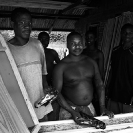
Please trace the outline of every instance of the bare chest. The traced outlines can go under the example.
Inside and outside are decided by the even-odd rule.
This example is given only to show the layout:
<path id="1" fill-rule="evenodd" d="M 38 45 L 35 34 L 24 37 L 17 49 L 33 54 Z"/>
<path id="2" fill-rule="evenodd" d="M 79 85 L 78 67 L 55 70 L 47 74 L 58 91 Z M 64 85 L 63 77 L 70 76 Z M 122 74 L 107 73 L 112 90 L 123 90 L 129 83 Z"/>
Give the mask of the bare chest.
<path id="1" fill-rule="evenodd" d="M 64 75 L 66 79 L 67 77 L 67 80 L 78 80 L 90 78 L 94 75 L 94 68 L 92 64 L 88 63 L 78 63 L 80 64 L 77 63 L 75 64 L 68 65 L 67 70 L 66 68 Z"/>

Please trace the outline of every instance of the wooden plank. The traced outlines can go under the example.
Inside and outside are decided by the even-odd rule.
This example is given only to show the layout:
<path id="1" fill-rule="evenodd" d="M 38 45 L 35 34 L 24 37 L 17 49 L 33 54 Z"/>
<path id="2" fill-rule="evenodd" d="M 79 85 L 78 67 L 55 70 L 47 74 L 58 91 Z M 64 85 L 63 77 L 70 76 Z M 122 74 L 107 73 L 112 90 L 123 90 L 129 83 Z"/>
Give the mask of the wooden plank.
<path id="1" fill-rule="evenodd" d="M 27 127 L 19 113 L 18 110 L 15 105 L 6 88 L 3 82 L 1 75 L 0 76 L 0 131 L 3 133 L 29 133 L 29 129 L 28 131 Z"/>
<path id="2" fill-rule="evenodd" d="M 130 119 L 130 123 L 124 123 L 124 122 L 120 124 L 119 123 L 115 125 L 114 124 L 112 125 L 108 125 L 107 124 L 106 129 L 102 130 L 104 129 L 96 129 L 93 127 L 86 127 L 79 129 L 71 129 L 71 128 L 68 130 L 63 130 L 59 131 L 55 130 L 51 133 L 68 133 L 66 132 L 73 133 L 92 133 L 100 131 L 102 132 L 106 131 L 105 132 L 111 131 L 111 133 L 114 133 L 113 130 L 115 131 L 119 130 L 121 131 L 127 128 L 131 128 L 130 129 L 133 133 L 133 121 L 132 123 Z M 59 121 L 45 122 L 40 123 L 40 126 L 44 127 L 44 130 L 46 125 L 46 128 L 50 127 L 55 126 L 57 125 L 57 129 L 59 126 L 58 126 L 59 124 L 61 128 L 64 124 L 64 127 L 69 125 L 74 126 L 75 124 L 76 123 L 72 120 L 63 120 Z M 115 119 L 133 118 L 133 113 L 127 113 L 123 114 L 119 114 L 114 116 Z M 102 121 L 105 121 L 109 119 L 107 116 L 101 116 L 99 117 L 95 117 L 98 119 Z M 43 130 L 40 130 L 43 132 L 39 132 L 41 133 L 44 133 Z M 49 133 L 48 132 L 46 129 L 45 133 Z"/>
<path id="3" fill-rule="evenodd" d="M 96 133 L 94 132 L 99 133 L 103 133 L 101 132 L 105 133 L 108 133 L 109 130 L 109 133 L 113 133 L 117 132 L 118 133 L 122 133 L 123 130 L 123 133 L 129 133 L 124 130 L 127 128 L 131 128 L 129 129 L 131 133 L 132 130 L 132 133 L 133 133 L 133 123 L 125 123 L 127 124 L 123 124 L 111 125 L 107 126 L 106 129 L 102 130 L 104 129 L 96 129 L 93 127 L 89 128 L 91 127 L 87 128 L 77 129 L 68 130 L 60 131 L 56 131 L 52 132 L 53 133 Z M 51 132 L 39 132 L 42 133 L 51 133 Z"/>
<path id="4" fill-rule="evenodd" d="M 72 124 L 70 123 L 74 124 L 75 123 L 72 119 L 70 120 L 66 120 L 52 121 L 44 122 L 38 123 L 42 126 L 49 125 L 53 125 L 57 124 L 61 125 L 59 124 Z M 118 114 L 113 117 L 115 118 L 119 118 L 132 117 L 133 115 L 133 113 L 127 113 L 123 114 Z M 96 119 L 101 120 L 105 120 L 109 119 L 108 116 L 98 116 L 100 117 L 95 117 Z"/>
<path id="5" fill-rule="evenodd" d="M 4 83 L 8 91 L 8 92 L 12 98 L 18 110 L 27 126 L 28 127 L 35 126 L 33 125 L 38 125 L 38 123 L 39 123 L 36 115 L 32 105 L 30 101 L 24 85 L 18 70 L 12 55 L 4 39 L 0 33 L 0 48 L 5 49 L 5 51 L 1 51 L 0 54 L 0 62 L 3 62 L 1 63 L 0 64 L 0 73 L 2 77 Z M 2 48 L 3 47 L 5 48 Z"/>
<path id="6" fill-rule="evenodd" d="M 38 133 L 39 129 L 40 131 L 41 126 L 39 124 L 37 125 L 32 129 L 31 133 Z"/>

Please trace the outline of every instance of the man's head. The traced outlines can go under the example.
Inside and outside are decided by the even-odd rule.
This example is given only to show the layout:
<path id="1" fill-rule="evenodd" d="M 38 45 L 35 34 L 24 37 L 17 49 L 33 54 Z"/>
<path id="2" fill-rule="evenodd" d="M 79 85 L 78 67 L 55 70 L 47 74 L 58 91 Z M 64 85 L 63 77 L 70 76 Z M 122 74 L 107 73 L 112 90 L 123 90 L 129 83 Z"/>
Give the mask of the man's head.
<path id="1" fill-rule="evenodd" d="M 67 46 L 69 50 L 69 53 L 73 55 L 77 55 L 76 56 L 81 54 L 83 50 L 84 46 L 83 47 L 83 42 L 81 34 L 77 32 L 71 32 L 67 37 Z"/>
<path id="2" fill-rule="evenodd" d="M 96 33 L 94 31 L 90 30 L 88 30 L 85 35 L 85 39 L 86 43 L 87 46 L 94 45 L 95 45 L 96 37 Z"/>
<path id="3" fill-rule="evenodd" d="M 19 7 L 21 8 L 16 8 L 12 11 L 11 18 L 11 19 L 13 26 L 15 34 L 15 36 L 16 36 L 23 39 L 27 39 L 31 36 L 30 35 L 32 28 L 32 20 L 30 12 L 25 8 Z"/>
<path id="4" fill-rule="evenodd" d="M 128 47 L 132 46 L 133 40 L 133 25 L 129 23 L 127 24 L 125 24 L 121 29 L 121 36 L 122 44 L 124 48 L 128 48 Z"/>
<path id="5" fill-rule="evenodd" d="M 45 49 L 47 46 L 48 46 L 50 38 L 49 34 L 46 32 L 40 32 L 38 36 L 38 41 L 39 39 L 42 44 Z"/>

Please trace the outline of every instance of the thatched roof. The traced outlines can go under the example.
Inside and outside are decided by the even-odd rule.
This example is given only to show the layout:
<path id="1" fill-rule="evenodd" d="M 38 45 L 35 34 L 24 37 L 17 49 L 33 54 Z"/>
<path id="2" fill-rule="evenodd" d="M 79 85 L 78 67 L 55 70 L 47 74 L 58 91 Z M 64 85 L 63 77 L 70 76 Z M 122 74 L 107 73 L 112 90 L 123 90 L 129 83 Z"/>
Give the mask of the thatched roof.
<path id="1" fill-rule="evenodd" d="M 0 29 L 12 29 L 11 25 L 10 24 L 10 15 L 12 10 L 16 7 L 25 7 L 31 11 L 33 18 L 33 30 L 46 30 L 67 31 L 71 31 L 75 29 L 75 23 L 76 23 L 83 18 L 86 18 L 86 20 L 92 23 L 98 23 L 98 22 L 111 17 L 114 17 L 121 13 L 125 11 L 132 11 L 133 9 L 133 0 L 0 0 Z"/>

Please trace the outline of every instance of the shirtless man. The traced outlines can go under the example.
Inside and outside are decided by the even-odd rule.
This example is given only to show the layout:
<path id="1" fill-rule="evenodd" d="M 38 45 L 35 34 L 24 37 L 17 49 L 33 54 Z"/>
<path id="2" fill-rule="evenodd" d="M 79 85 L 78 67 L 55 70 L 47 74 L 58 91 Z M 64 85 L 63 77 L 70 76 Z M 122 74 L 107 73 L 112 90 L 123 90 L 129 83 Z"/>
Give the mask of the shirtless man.
<path id="1" fill-rule="evenodd" d="M 97 48 L 98 47 L 96 35 L 94 32 L 95 31 L 87 31 L 85 35 L 86 43 L 86 48 L 84 49 L 82 54 L 84 54 L 90 57 L 96 61 L 98 65 L 99 69 L 102 79 L 104 79 L 104 56 L 102 51 Z"/>
<path id="2" fill-rule="evenodd" d="M 38 41 L 39 39 L 42 44 L 45 51 L 46 61 L 47 71 L 48 73 L 46 77 L 47 79 L 47 83 L 48 81 L 49 86 L 52 86 L 52 73 L 55 65 L 54 62 L 56 63 L 56 64 L 60 62 L 60 60 L 58 54 L 55 50 L 48 48 L 47 48 L 49 44 L 50 37 L 48 33 L 44 32 L 40 32 L 38 36 Z"/>
<path id="3" fill-rule="evenodd" d="M 49 86 L 52 86 L 52 73 L 55 65 L 60 62 L 60 60 L 58 54 L 55 50 L 47 48 L 49 44 L 50 37 L 48 33 L 44 32 L 40 32 L 38 36 L 38 41 L 39 39 L 42 44 L 45 52 L 46 60 L 46 65 L 48 74 L 46 75 L 47 81 Z M 59 105 L 57 101 L 55 100 L 52 104 L 53 110 L 52 112 L 48 114 L 48 120 L 51 121 L 58 120 L 59 118 Z"/>
<path id="4" fill-rule="evenodd" d="M 80 34 L 76 32 L 71 32 L 67 37 L 67 46 L 69 50 L 69 54 L 62 60 L 56 66 L 54 70 L 53 77 L 53 84 L 54 88 L 58 90 L 59 92 L 58 100 L 63 109 L 61 109 L 60 114 L 60 119 L 68 119 L 73 118 L 76 123 L 79 123 L 79 120 L 76 118 L 81 118 L 80 111 L 92 116 L 95 116 L 94 108 L 92 106 L 91 102 L 93 98 L 93 83 L 92 85 L 93 80 L 94 80 L 97 90 L 99 97 L 100 110 L 102 115 L 105 114 L 109 116 L 111 118 L 113 117 L 113 113 L 109 111 L 105 108 L 105 91 L 104 87 L 99 71 L 97 64 L 94 60 L 87 56 L 81 54 L 83 50 L 83 47 L 82 38 Z M 65 109 L 64 111 L 62 110 Z"/>
<path id="5" fill-rule="evenodd" d="M 104 80 L 104 55 L 102 51 L 98 49 L 97 39 L 96 37 L 96 33 L 94 31 L 90 30 L 88 31 L 87 31 L 85 35 L 86 43 L 86 47 L 83 51 L 82 54 L 84 54 L 90 57 L 95 60 L 98 66 L 103 82 Z M 95 91 L 94 93 L 94 97 L 92 102 L 96 110 L 97 115 L 100 115 L 100 111 L 98 97 Z"/>

